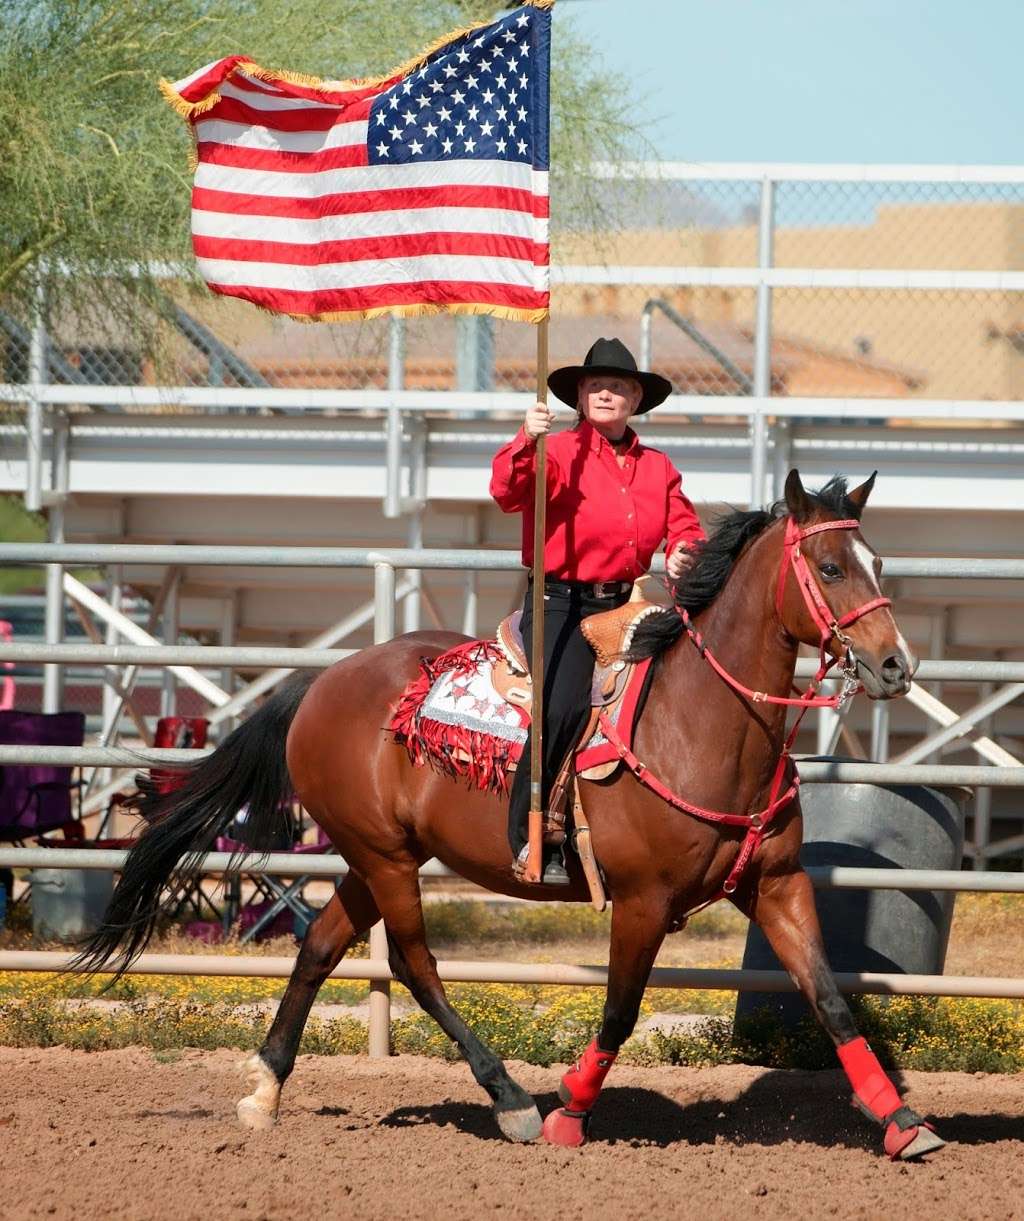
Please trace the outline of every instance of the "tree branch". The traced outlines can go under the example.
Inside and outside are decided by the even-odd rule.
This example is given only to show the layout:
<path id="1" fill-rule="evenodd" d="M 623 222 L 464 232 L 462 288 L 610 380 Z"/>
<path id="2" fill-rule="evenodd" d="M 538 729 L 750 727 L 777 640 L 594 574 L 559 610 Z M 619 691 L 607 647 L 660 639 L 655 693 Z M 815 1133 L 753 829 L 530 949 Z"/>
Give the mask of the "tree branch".
<path id="1" fill-rule="evenodd" d="M 9 284 L 29 265 L 64 236 L 65 232 L 64 227 L 58 226 L 36 242 L 30 245 L 24 250 L 4 269 L 0 273 L 0 295 L 4 292 Z"/>

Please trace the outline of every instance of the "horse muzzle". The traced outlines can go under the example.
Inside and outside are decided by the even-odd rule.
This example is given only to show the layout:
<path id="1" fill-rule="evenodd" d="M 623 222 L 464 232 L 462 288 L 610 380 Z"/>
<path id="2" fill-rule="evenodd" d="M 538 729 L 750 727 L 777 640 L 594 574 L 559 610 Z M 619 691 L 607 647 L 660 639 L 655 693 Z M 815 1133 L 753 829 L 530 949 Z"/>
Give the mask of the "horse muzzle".
<path id="1" fill-rule="evenodd" d="M 857 676 L 869 698 L 875 700 L 892 699 L 906 694 L 909 690 L 913 676 L 918 664 L 917 659 L 901 650 L 896 650 L 880 660 L 872 659 L 856 654 L 856 670 Z"/>

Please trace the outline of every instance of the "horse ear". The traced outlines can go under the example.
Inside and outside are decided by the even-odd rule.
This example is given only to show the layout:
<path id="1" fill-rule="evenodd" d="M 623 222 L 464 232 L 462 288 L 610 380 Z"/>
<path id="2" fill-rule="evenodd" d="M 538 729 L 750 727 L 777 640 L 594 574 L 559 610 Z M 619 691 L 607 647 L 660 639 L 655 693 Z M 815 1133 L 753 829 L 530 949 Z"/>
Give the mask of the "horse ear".
<path id="1" fill-rule="evenodd" d="M 846 495 L 855 508 L 856 514 L 859 520 L 874 485 L 877 474 L 877 469 L 860 485 Z"/>
<path id="2" fill-rule="evenodd" d="M 798 470 L 794 469 L 790 470 L 786 480 L 784 491 L 785 499 L 789 511 L 796 521 L 800 522 L 806 520 L 810 515 L 812 508 L 812 503 L 803 485 Z"/>

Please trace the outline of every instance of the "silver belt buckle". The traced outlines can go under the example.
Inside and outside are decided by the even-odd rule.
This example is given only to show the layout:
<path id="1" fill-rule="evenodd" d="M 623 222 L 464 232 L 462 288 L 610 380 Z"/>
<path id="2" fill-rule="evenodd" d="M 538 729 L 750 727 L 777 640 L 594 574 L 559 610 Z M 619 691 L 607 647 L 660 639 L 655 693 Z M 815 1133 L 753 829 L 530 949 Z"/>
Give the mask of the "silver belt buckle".
<path id="1" fill-rule="evenodd" d="M 615 596 L 618 592 L 620 582 L 596 582 L 594 585 L 594 596 L 600 598 Z"/>

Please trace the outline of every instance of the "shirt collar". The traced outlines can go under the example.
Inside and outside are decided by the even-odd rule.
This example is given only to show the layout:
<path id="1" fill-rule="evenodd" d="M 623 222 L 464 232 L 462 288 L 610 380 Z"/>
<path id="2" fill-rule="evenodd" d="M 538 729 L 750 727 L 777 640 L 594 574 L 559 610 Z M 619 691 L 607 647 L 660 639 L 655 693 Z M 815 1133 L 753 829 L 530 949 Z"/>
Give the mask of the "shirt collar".
<path id="1" fill-rule="evenodd" d="M 614 453 L 613 447 L 593 425 L 586 418 L 581 418 L 578 427 L 584 441 L 594 453 L 600 453 L 604 448 Z M 631 456 L 638 456 L 641 447 L 638 436 L 628 425 L 623 436 L 628 442 L 624 452 Z"/>

